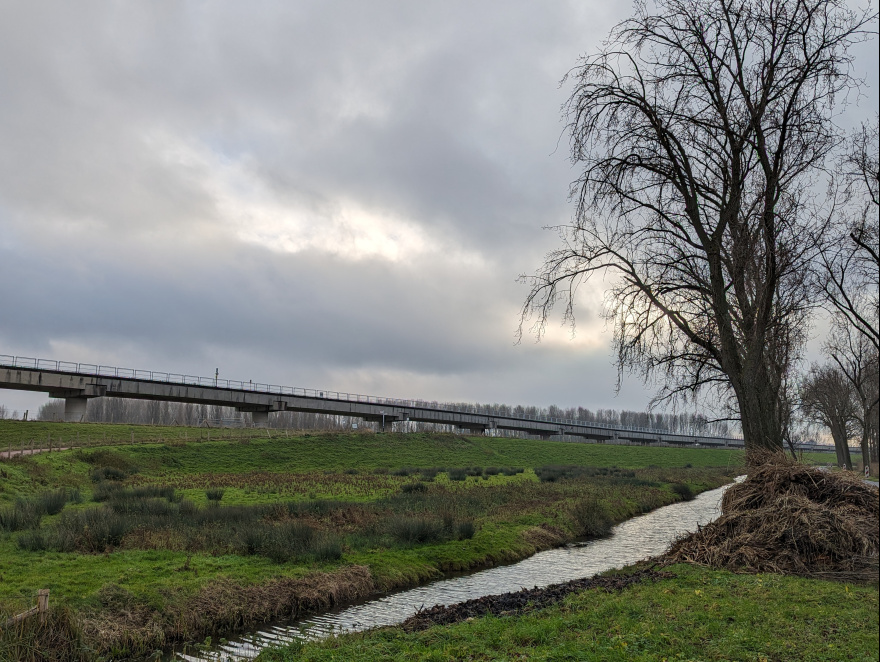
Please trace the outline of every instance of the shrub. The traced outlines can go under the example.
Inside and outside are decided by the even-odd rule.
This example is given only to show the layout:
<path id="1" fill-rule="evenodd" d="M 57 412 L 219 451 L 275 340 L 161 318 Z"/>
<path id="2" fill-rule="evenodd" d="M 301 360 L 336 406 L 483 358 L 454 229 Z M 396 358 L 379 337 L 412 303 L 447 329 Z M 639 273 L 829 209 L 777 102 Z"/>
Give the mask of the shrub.
<path id="1" fill-rule="evenodd" d="M 348 502 L 323 499 L 311 499 L 303 501 L 293 501 L 285 503 L 284 508 L 289 516 L 300 517 L 307 515 L 322 516 L 330 513 L 330 512 L 351 506 L 352 504 Z"/>
<path id="2" fill-rule="evenodd" d="M 412 471 L 408 468 L 400 468 L 393 471 L 392 476 L 405 477 L 409 476 Z"/>
<path id="3" fill-rule="evenodd" d="M 128 475 L 126 472 L 112 467 L 99 467 L 94 469 L 93 469 L 90 475 L 92 482 L 98 482 L 104 480 L 122 481 L 126 479 Z"/>
<path id="4" fill-rule="evenodd" d="M 218 502 L 222 499 L 225 492 L 223 488 L 208 488 L 205 492 L 207 500 L 214 502 Z"/>
<path id="5" fill-rule="evenodd" d="M 463 521 L 458 524 L 458 539 L 462 540 L 469 539 L 473 538 L 476 530 L 475 524 L 471 521 Z"/>
<path id="6" fill-rule="evenodd" d="M 467 473 L 465 469 L 449 469 L 447 473 L 450 480 L 453 481 L 465 481 L 467 477 Z"/>
<path id="7" fill-rule="evenodd" d="M 73 495 L 64 489 L 60 489 L 42 494 L 38 499 L 38 504 L 37 508 L 46 514 L 51 515 L 56 515 L 61 511 Z M 77 490 L 76 495 L 80 495 Z"/>
<path id="8" fill-rule="evenodd" d="M 266 527 L 261 526 L 255 527 L 247 527 L 239 532 L 240 542 L 240 546 L 245 555 L 256 555 L 264 548 L 267 537 Z"/>
<path id="9" fill-rule="evenodd" d="M 665 500 L 662 498 L 657 489 L 648 489 L 639 492 L 638 501 L 638 508 L 643 513 L 649 512 L 661 506 L 665 505 Z"/>
<path id="10" fill-rule="evenodd" d="M 395 517 L 388 521 L 388 531 L 397 542 L 408 545 L 424 543 L 439 540 L 441 537 L 443 528 L 442 524 L 423 518 L 401 517 Z"/>
<path id="11" fill-rule="evenodd" d="M 278 563 L 285 562 L 293 558 L 307 554 L 310 550 L 312 541 L 315 535 L 315 530 L 307 524 L 297 521 L 283 523 L 268 529 L 267 534 L 259 553 Z"/>
<path id="12" fill-rule="evenodd" d="M 36 529 L 35 530 L 27 531 L 19 535 L 17 540 L 17 544 L 19 548 L 25 551 L 45 551 L 48 549 L 46 536 L 43 531 Z"/>
<path id="13" fill-rule="evenodd" d="M 13 505 L 0 509 L 0 529 L 11 532 L 31 528 L 37 527 L 44 512 L 40 507 L 38 503 L 32 500 L 18 499 Z"/>
<path id="14" fill-rule="evenodd" d="M 689 485 L 685 483 L 678 482 L 672 484 L 671 487 L 672 491 L 683 501 L 689 501 L 695 498 L 693 491 Z"/>
<path id="15" fill-rule="evenodd" d="M 422 481 L 433 481 L 436 476 L 443 469 L 437 468 L 424 468 L 419 471 Z"/>
<path id="16" fill-rule="evenodd" d="M 117 492 L 121 491 L 122 487 L 118 484 L 105 481 L 99 481 L 93 489 L 92 498 L 93 501 L 98 502 L 106 501 Z"/>
<path id="17" fill-rule="evenodd" d="M 130 475 L 138 472 L 138 467 L 128 458 L 120 453 L 107 449 L 99 449 L 91 452 L 81 451 L 76 451 L 76 457 L 82 461 L 102 469 L 114 469 L 124 473 L 124 475 Z"/>
<path id="18" fill-rule="evenodd" d="M 54 532 L 54 541 L 49 545 L 54 549 L 61 551 L 61 547 L 73 543 L 76 549 L 88 552 L 103 552 L 109 547 L 118 546 L 129 527 L 127 519 L 122 517 L 107 507 L 91 508 L 75 513 L 64 513 Z"/>
<path id="19" fill-rule="evenodd" d="M 108 508 L 117 514 L 134 515 L 140 515 L 154 517 L 162 517 L 170 515 L 175 509 L 174 505 L 164 500 L 147 497 L 130 497 L 126 498 L 113 498 L 108 501 Z"/>
<path id="20" fill-rule="evenodd" d="M 506 476 L 512 476 L 520 474 L 524 472 L 524 468 L 503 468 L 501 471 L 502 474 Z"/>
<path id="21" fill-rule="evenodd" d="M 407 493 L 424 492 L 428 490 L 427 485 L 423 482 L 416 482 L 412 483 L 408 483 L 403 485 L 401 489 L 402 493 Z"/>
<path id="22" fill-rule="evenodd" d="M 497 467 L 486 467 L 484 474 L 487 476 L 492 476 L 497 475 L 501 473 L 502 469 Z"/>
<path id="23" fill-rule="evenodd" d="M 341 539 L 337 536 L 330 534 L 325 534 L 314 540 L 311 549 L 311 553 L 317 561 L 330 561 L 337 560 L 342 557 L 343 547 Z"/>
<path id="24" fill-rule="evenodd" d="M 577 501 L 568 509 L 575 524 L 578 535 L 594 538 L 606 537 L 612 532 L 613 522 L 606 506 L 593 497 L 587 497 Z"/>

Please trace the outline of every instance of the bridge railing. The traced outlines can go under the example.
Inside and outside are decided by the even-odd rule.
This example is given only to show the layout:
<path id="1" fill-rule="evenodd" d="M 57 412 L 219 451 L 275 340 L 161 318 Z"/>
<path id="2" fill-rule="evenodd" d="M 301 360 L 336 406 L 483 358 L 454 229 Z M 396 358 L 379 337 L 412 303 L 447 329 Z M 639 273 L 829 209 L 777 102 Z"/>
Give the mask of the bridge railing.
<path id="1" fill-rule="evenodd" d="M 168 384 L 185 385 L 272 394 L 366 404 L 447 411 L 458 413 L 485 415 L 501 418 L 606 430 L 638 432 L 668 436 L 712 440 L 743 440 L 740 436 L 720 437 L 674 432 L 652 428 L 622 425 L 616 425 L 546 416 L 500 412 L 490 407 L 481 407 L 474 405 L 456 405 L 431 401 L 389 398 L 317 389 L 311 389 L 216 378 L 83 363 L 78 363 L 0 354 L 0 366 L 43 370 L 121 379 L 133 379 Z"/>

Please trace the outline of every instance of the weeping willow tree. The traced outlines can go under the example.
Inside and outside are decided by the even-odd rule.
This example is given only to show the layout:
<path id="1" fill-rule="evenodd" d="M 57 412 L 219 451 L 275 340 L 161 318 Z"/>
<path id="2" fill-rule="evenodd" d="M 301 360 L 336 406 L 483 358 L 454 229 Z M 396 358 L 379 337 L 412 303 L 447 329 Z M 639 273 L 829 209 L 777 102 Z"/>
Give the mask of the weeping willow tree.
<path id="1" fill-rule="evenodd" d="M 532 287 L 522 309 L 521 331 L 528 327 L 540 337 L 553 307 L 562 305 L 566 321 L 574 322 L 577 287 L 595 275 L 610 276 L 604 313 L 613 325 L 618 367 L 664 383 L 659 398 L 674 398 L 714 388 L 730 398 L 741 421 L 747 449 L 782 449 L 789 413 L 786 385 L 789 370 L 804 342 L 807 319 L 816 299 L 806 277 L 818 254 L 829 209 L 816 195 L 823 168 L 839 139 L 833 119 L 844 94 L 859 83 L 850 75 L 850 45 L 867 38 L 866 29 L 875 16 L 834 0 L 658 0 L 655 10 L 638 3 L 635 16 L 618 25 L 598 53 L 584 58 L 565 80 L 575 85 L 565 109 L 572 161 L 581 171 L 570 192 L 576 204 L 572 223 L 557 228 L 562 242 L 534 275 L 522 278 Z"/>

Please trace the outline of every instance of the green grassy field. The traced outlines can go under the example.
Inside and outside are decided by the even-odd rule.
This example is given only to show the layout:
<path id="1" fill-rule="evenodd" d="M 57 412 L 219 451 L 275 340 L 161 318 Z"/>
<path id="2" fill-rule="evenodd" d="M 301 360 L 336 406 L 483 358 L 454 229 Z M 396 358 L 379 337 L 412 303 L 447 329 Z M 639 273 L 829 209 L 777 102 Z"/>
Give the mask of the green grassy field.
<path id="1" fill-rule="evenodd" d="M 90 643 L 98 647 L 73 659 L 98 659 L 104 655 L 125 656 L 242 625 L 426 581 L 447 572 L 512 561 L 584 534 L 600 533 L 615 522 L 724 483 L 741 471 L 742 454 L 737 451 L 635 447 L 425 434 L 285 434 L 235 431 L 226 439 L 209 441 L 195 429 L 0 422 L 1 440 L 25 440 L 35 429 L 59 442 L 87 429 L 91 446 L 0 461 L 0 532 L 0 588 L 0 616 L 15 613 L 31 606 L 35 589 L 50 588 L 54 608 L 71 610 L 70 626 L 57 631 L 76 633 L 83 645 L 66 642 L 62 647 L 83 652 Z M 266 613 L 260 591 L 272 591 L 279 609 Z M 208 490 L 218 490 L 219 504 L 208 500 Z M 105 436 L 123 443 L 96 446 Z M 302 594 L 318 596 L 310 603 L 301 603 Z M 577 470 L 546 468 L 558 465 L 581 467 Z"/>
<path id="2" fill-rule="evenodd" d="M 681 565 L 670 569 L 677 577 L 634 585 L 614 594 L 591 590 L 572 595 L 559 605 L 521 615 L 483 618 L 409 634 L 397 628 L 344 636 L 317 643 L 297 644 L 263 652 L 257 662 L 274 662 L 348 660 L 431 661 L 438 660 L 591 660 L 599 662 L 681 660 L 698 661 L 731 660 L 757 662 L 781 661 L 866 662 L 878 659 L 878 588 L 776 575 L 741 575 Z"/>
<path id="3" fill-rule="evenodd" d="M 447 572 L 512 561 L 686 496 L 722 484 L 741 471 L 742 455 L 739 451 L 635 447 L 431 434 L 287 434 L 233 431 L 227 439 L 208 441 L 197 429 L 0 422 L 0 440 L 25 440 L 35 427 L 58 441 L 87 429 L 92 446 L 0 461 L 0 618 L 31 606 L 35 589 L 50 588 L 53 606 L 72 614 L 55 633 L 67 633 L 61 648 L 81 653 L 55 659 L 114 659 L 219 632 L 429 580 Z M 94 446 L 105 434 L 120 444 Z M 0 637 L 0 654 L 10 642 L 8 631 Z M 580 472 L 552 469 L 553 465 L 578 466 Z M 211 489 L 220 491 L 220 504 L 207 498 Z M 32 519 L 14 524 L 15 515 Z"/>

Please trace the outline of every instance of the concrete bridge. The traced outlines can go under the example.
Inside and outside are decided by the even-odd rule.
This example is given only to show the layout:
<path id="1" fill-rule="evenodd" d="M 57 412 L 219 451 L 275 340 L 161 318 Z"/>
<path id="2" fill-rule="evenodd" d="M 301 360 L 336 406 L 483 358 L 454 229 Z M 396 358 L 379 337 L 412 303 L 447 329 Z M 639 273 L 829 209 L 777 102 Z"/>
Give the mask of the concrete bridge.
<path id="1" fill-rule="evenodd" d="M 0 388 L 43 392 L 65 400 L 64 419 L 70 422 L 83 421 L 88 400 L 97 397 L 116 397 L 215 405 L 233 407 L 239 412 L 251 412 L 255 426 L 266 426 L 271 413 L 286 411 L 305 412 L 353 417 L 378 423 L 384 431 L 398 421 L 414 421 L 454 426 L 460 430 L 481 434 L 493 430 L 513 430 L 546 439 L 564 435 L 605 443 L 688 445 L 704 447 L 743 447 L 743 439 L 667 433 L 660 430 L 605 425 L 547 417 L 500 415 L 484 408 L 455 406 L 414 400 L 404 400 L 265 384 L 105 366 L 0 355 Z"/>

